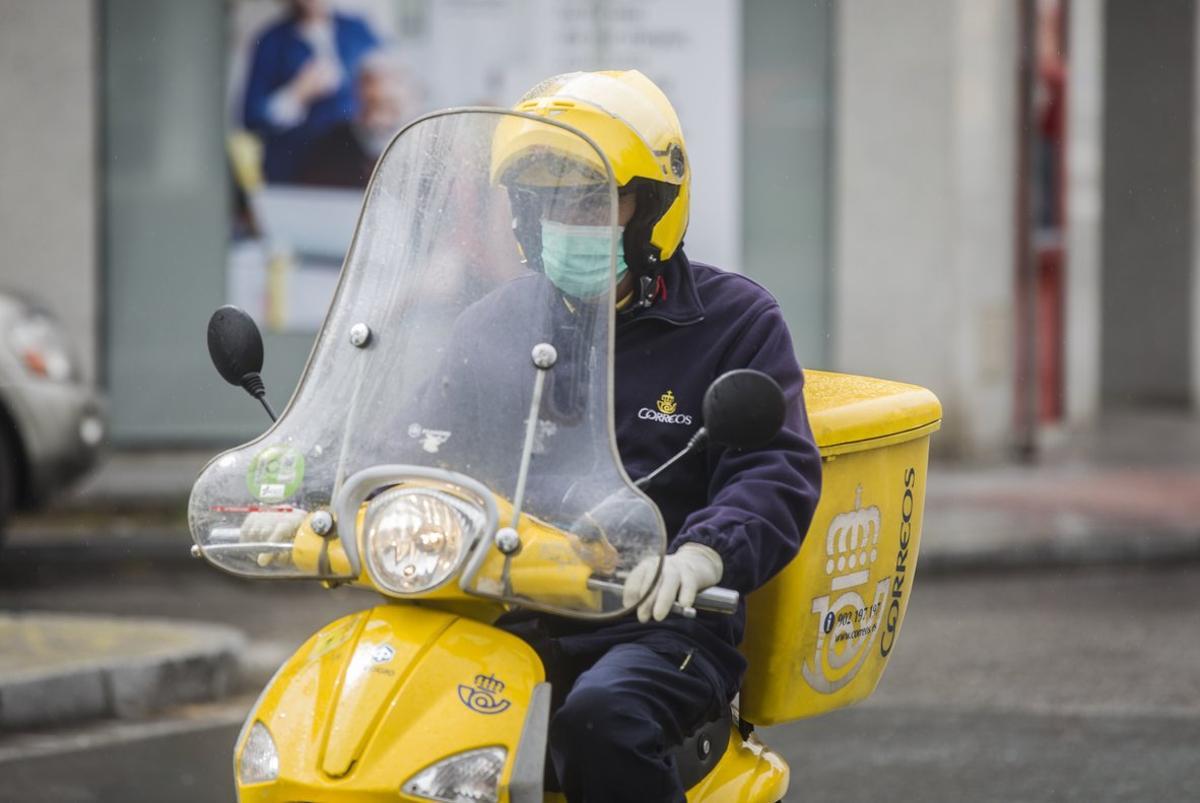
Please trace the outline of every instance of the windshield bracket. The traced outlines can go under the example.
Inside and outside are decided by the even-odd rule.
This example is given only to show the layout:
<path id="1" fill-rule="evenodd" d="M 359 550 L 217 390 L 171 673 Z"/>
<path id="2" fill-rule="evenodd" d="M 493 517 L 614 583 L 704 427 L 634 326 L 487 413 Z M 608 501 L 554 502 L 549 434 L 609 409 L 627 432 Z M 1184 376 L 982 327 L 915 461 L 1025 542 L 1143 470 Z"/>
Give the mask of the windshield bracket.
<path id="1" fill-rule="evenodd" d="M 557 361 L 557 351 L 553 345 L 544 342 L 538 344 L 532 349 L 531 358 L 536 370 L 529 414 L 526 423 L 525 434 L 513 503 L 513 513 L 510 526 L 517 531 L 523 503 L 534 444 L 546 375 Z"/>

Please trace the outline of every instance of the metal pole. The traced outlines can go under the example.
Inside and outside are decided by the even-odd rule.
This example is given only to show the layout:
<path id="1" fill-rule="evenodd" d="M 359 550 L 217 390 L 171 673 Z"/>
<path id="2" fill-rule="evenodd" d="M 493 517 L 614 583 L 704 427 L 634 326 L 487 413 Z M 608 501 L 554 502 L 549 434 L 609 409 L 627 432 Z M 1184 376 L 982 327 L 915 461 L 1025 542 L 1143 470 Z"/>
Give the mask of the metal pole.
<path id="1" fill-rule="evenodd" d="M 1037 305 L 1038 297 L 1036 256 L 1033 233 L 1034 194 L 1037 186 L 1033 178 L 1033 155 L 1038 135 L 1033 113 L 1033 95 L 1036 65 L 1036 0 L 1021 0 L 1019 14 L 1018 148 L 1017 194 L 1017 300 L 1019 329 L 1017 363 L 1017 445 L 1019 458 L 1030 463 L 1036 458 L 1039 397 L 1037 347 Z"/>

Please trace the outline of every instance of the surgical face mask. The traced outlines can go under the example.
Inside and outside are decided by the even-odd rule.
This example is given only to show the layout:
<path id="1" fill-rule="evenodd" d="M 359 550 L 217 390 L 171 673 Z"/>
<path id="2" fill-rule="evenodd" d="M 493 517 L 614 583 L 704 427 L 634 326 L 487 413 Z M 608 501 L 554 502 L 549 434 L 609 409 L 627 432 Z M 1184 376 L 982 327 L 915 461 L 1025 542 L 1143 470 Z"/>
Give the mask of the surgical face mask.
<path id="1" fill-rule="evenodd" d="M 609 226 L 571 225 L 543 219 L 541 227 L 543 268 L 547 276 L 560 290 L 576 298 L 593 298 L 608 291 L 608 273 L 614 228 Z M 616 279 L 618 283 L 628 270 L 623 251 L 623 227 L 616 227 Z"/>

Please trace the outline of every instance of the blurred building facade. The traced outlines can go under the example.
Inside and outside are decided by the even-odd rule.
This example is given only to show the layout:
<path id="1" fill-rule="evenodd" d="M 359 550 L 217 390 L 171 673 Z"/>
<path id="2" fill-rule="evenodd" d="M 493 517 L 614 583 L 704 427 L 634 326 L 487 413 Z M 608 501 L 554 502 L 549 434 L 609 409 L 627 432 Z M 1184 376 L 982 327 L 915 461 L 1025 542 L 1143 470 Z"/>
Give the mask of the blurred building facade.
<path id="1" fill-rule="evenodd" d="M 1051 433 L 1093 426 L 1104 409 L 1136 405 L 1200 409 L 1200 205 L 1197 201 L 1198 25 L 1195 0 L 932 0 L 819 2 L 740 0 L 736 8 L 740 104 L 710 112 L 740 120 L 741 260 L 731 266 L 760 281 L 780 297 L 804 364 L 911 381 L 935 389 L 947 408 L 942 451 L 987 460 L 1034 448 Z M 210 311 L 223 302 L 231 183 L 224 142 L 227 3 L 112 0 L 58 4 L 0 0 L 0 101 L 7 113 L 0 134 L 0 237 L 7 247 L 0 283 L 37 296 L 59 313 L 83 347 L 84 363 L 111 396 L 114 440 L 126 446 L 229 442 L 261 430 L 261 410 L 219 380 L 208 365 L 203 329 Z M 268 335 L 267 387 L 281 405 L 304 365 L 311 334 Z M 578 0 L 598 20 L 628 11 L 629 0 Z M 422 1 L 394 0 L 410 16 Z"/>

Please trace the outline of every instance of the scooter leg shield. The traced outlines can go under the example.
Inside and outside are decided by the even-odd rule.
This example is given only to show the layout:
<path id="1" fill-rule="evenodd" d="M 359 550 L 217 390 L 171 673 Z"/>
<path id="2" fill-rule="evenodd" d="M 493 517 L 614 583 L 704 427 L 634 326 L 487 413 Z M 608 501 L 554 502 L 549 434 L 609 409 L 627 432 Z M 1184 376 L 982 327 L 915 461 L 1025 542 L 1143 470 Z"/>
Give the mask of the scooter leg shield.
<path id="1" fill-rule="evenodd" d="M 498 773 L 499 800 L 540 801 L 550 691 L 538 655 L 520 639 L 488 625 L 433 609 L 406 605 L 385 605 L 342 618 L 319 631 L 282 666 L 251 712 L 235 747 L 234 770 L 240 801 L 305 801 L 310 803 L 421 800 L 411 784 L 429 783 L 429 769 L 466 752 L 481 751 L 479 760 L 464 760 L 479 784 Z M 261 731 L 252 739 L 256 722 L 264 726 L 276 753 L 274 778 L 270 778 L 272 762 Z"/>
<path id="2" fill-rule="evenodd" d="M 729 735 L 729 745 L 720 760 L 707 775 L 687 791 L 687 800 L 691 803 L 773 803 L 783 799 L 789 787 L 790 777 L 789 767 L 780 755 L 771 750 L 752 733 L 744 740 L 736 727 L 731 727 Z"/>

